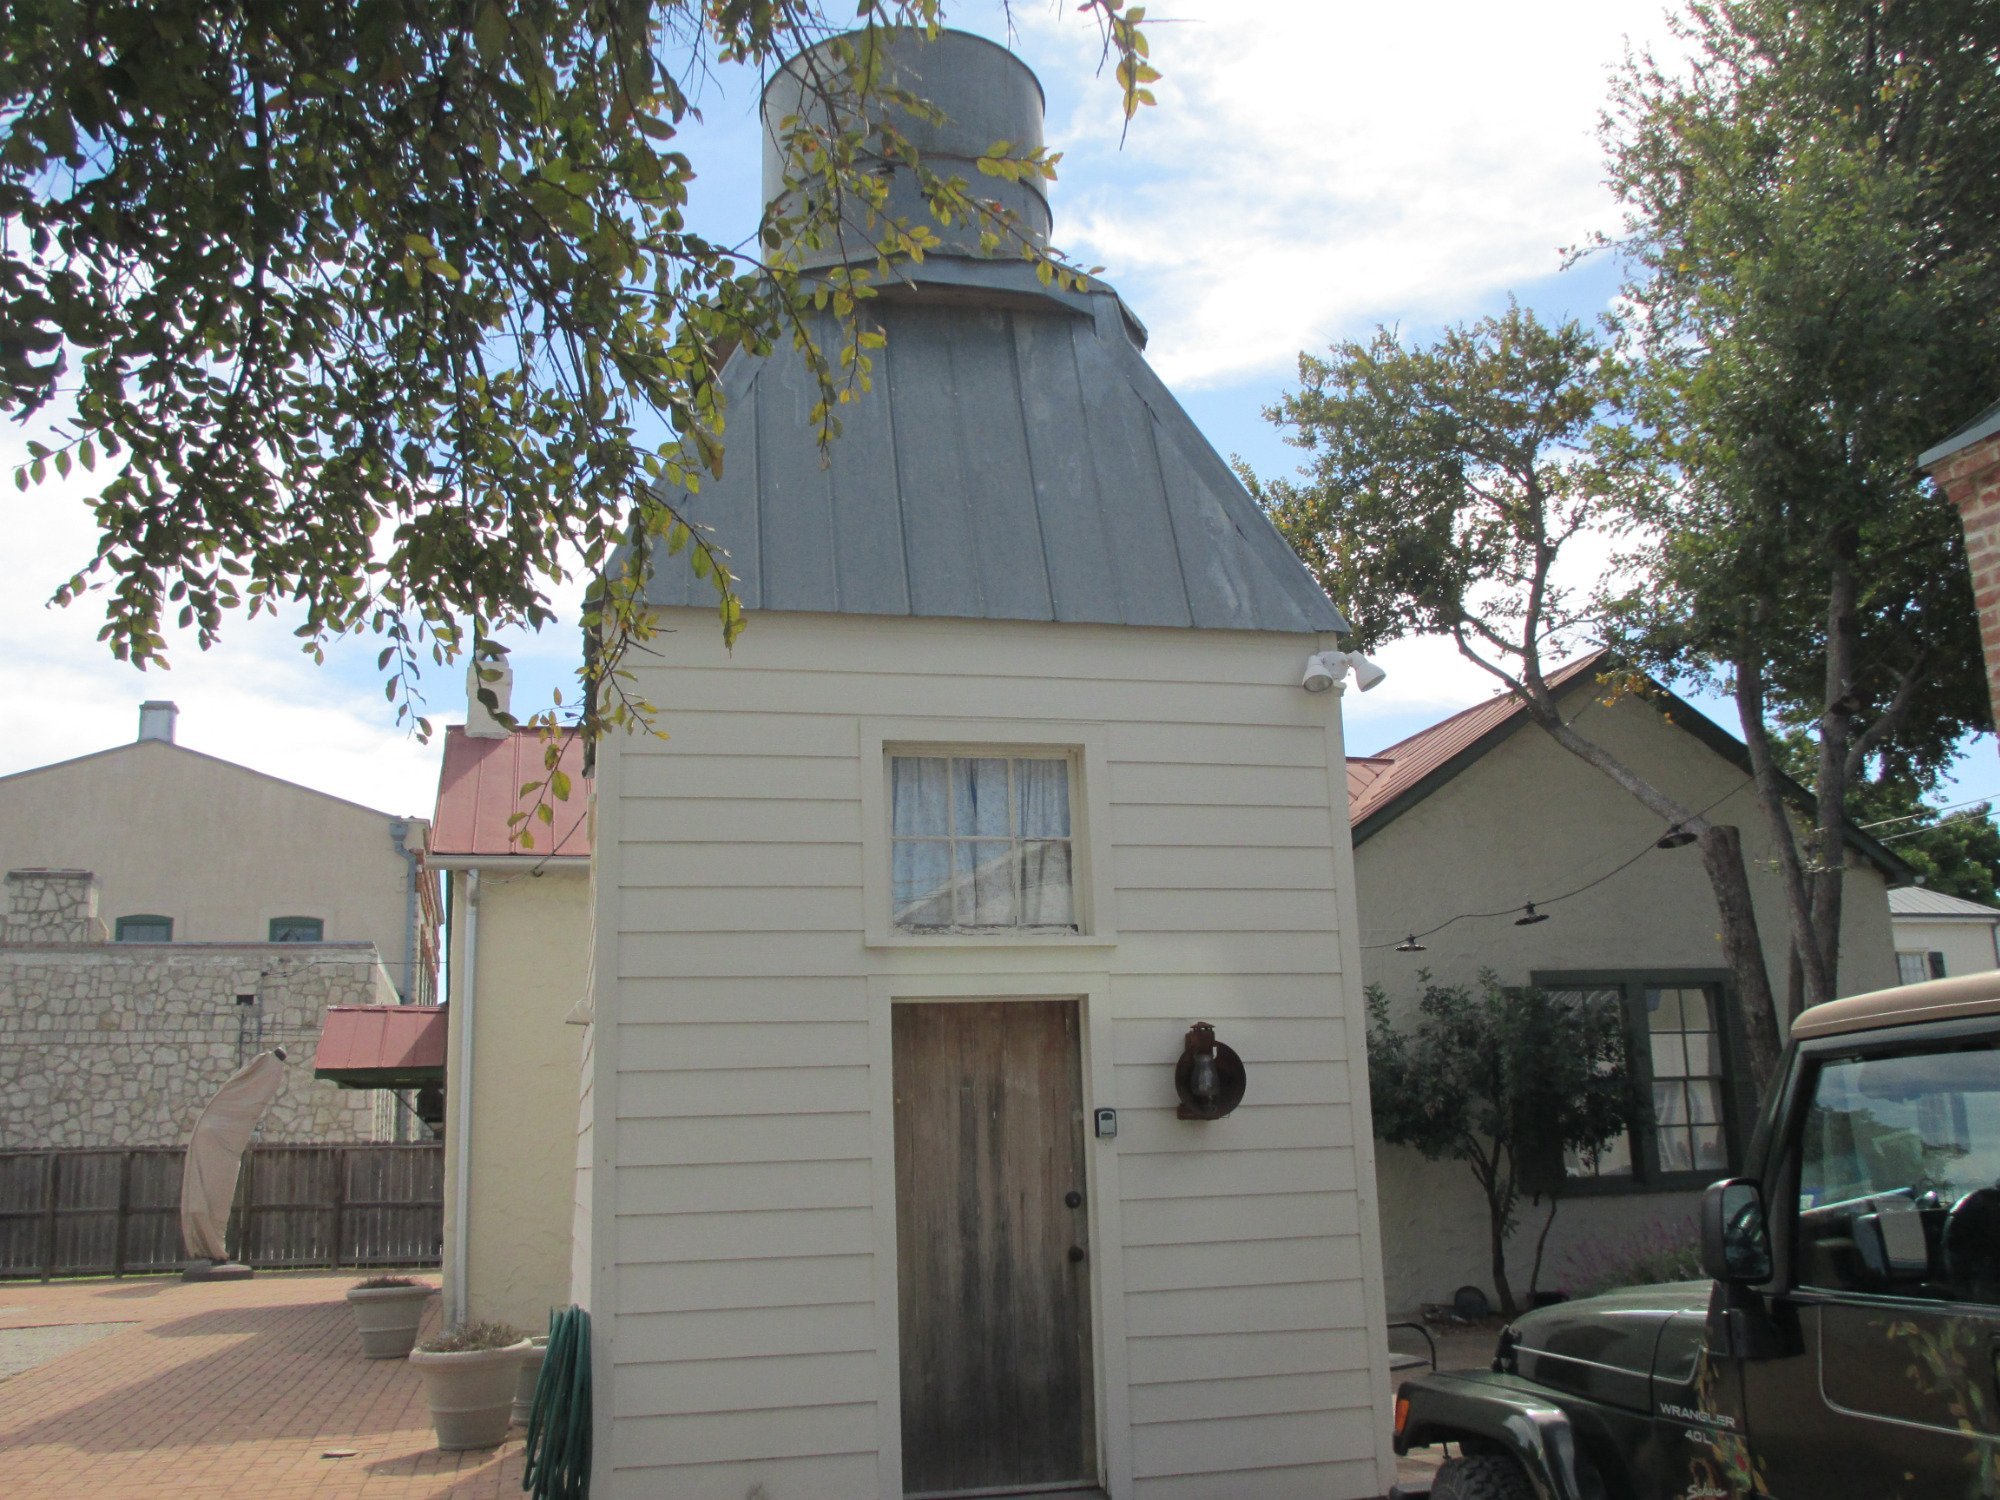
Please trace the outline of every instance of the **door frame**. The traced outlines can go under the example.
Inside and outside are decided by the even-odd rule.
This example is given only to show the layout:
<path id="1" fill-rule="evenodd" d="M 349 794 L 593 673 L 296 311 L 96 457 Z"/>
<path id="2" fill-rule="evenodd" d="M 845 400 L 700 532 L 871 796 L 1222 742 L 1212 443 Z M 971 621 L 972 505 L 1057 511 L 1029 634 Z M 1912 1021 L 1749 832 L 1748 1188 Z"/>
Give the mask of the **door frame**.
<path id="1" fill-rule="evenodd" d="M 878 1467 L 882 1500 L 903 1500 L 903 1485 L 893 1069 L 892 1005 L 905 1003 L 1069 1001 L 1078 1005 L 1085 1137 L 1085 1190 L 1091 1249 L 1089 1271 L 1098 1481 L 1112 1500 L 1128 1500 L 1132 1489 L 1131 1436 L 1125 1330 L 1117 1141 L 1097 1139 L 1090 1125 L 1096 1108 L 1115 1104 L 1115 1061 L 1108 973 L 963 973 L 872 976 L 869 981 L 869 1046 L 874 1205 L 875 1311 Z"/>

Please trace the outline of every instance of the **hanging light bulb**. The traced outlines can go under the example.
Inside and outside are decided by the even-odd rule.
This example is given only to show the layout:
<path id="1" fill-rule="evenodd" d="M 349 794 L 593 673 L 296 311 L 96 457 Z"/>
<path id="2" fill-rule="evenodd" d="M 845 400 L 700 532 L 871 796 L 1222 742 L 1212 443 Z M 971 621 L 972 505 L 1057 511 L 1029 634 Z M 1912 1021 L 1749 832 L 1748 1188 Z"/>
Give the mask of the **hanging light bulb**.
<path id="1" fill-rule="evenodd" d="M 1415 935 L 1411 934 L 1404 942 L 1397 945 L 1394 951 L 1406 953 L 1414 953 L 1427 951 L 1426 947 L 1419 941 Z"/>
<path id="2" fill-rule="evenodd" d="M 1538 913 L 1534 905 L 1531 901 L 1525 907 L 1523 916 L 1516 919 L 1514 925 L 1523 926 L 1538 924 L 1549 919 L 1547 914 Z"/>
<path id="3" fill-rule="evenodd" d="M 1696 842 L 1698 836 L 1677 823 L 1667 830 L 1656 843 L 1655 847 L 1664 850 L 1677 849 Z"/>

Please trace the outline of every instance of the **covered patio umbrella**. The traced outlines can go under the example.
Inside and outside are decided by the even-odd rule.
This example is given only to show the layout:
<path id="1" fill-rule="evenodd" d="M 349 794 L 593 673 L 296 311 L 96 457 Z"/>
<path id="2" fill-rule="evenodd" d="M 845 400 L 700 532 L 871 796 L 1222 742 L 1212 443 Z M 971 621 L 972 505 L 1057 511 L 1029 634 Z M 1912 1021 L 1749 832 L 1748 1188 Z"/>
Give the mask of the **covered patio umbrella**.
<path id="1" fill-rule="evenodd" d="M 282 1087 L 286 1076 L 284 1048 L 258 1055 L 226 1081 L 202 1111 L 193 1128 L 186 1149 L 181 1198 L 181 1227 L 187 1252 L 193 1262 L 226 1263 L 226 1229 L 244 1152 L 259 1121 Z"/>

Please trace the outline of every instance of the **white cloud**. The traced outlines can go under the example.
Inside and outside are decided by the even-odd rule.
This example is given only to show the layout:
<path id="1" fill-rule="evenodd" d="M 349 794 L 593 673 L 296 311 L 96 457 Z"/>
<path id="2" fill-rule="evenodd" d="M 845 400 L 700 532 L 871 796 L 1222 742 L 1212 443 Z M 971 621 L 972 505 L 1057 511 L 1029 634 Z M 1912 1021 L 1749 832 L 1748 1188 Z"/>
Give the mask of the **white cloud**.
<path id="1" fill-rule="evenodd" d="M 1594 133 L 1610 73 L 1627 43 L 1658 43 L 1666 32 L 1657 0 L 1552 0 L 1533 9 L 1473 2 L 1386 7 L 1288 0 L 1247 7 L 1224 0 L 1187 0 L 1150 27 L 1159 107 L 1141 113 L 1121 154 L 1105 149 L 1118 135 L 1116 87 L 1093 76 L 1098 48 L 1089 29 L 1030 14 L 1031 56 L 1046 71 L 1065 66 L 1077 110 L 1050 123 L 1051 142 L 1070 151 L 1055 197 L 1056 237 L 1136 298 L 1154 336 L 1149 355 L 1168 383 L 1205 384 L 1288 367 L 1297 353 L 1380 321 L 1444 319 L 1559 269 L 1561 250 L 1617 223 Z"/>

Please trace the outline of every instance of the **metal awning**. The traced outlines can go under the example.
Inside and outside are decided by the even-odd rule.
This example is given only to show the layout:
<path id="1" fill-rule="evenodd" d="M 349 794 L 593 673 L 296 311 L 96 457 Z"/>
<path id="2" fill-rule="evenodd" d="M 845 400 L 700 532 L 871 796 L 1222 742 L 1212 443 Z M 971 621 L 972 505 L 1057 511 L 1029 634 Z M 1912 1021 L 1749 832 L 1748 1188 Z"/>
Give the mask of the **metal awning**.
<path id="1" fill-rule="evenodd" d="M 380 1006 L 329 1007 L 314 1059 L 314 1076 L 350 1088 L 407 1088 L 444 1082 L 448 1011 L 440 1006 L 390 1005 Z"/>

